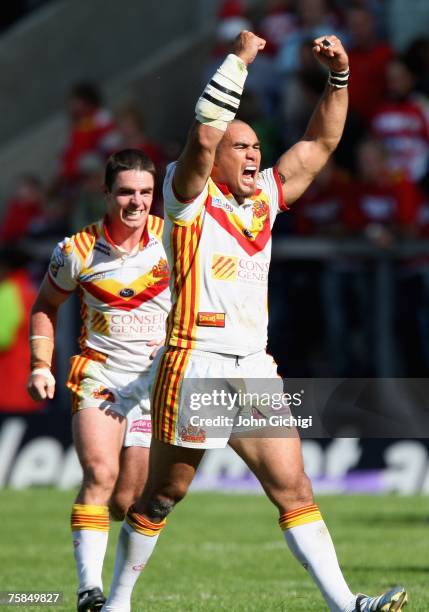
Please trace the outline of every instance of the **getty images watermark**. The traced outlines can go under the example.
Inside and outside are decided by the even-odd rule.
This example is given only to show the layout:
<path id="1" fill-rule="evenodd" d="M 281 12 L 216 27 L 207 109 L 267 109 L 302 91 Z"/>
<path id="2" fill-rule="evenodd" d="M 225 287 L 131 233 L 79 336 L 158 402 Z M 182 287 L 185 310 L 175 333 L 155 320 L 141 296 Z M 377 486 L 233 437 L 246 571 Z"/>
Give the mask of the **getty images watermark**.
<path id="1" fill-rule="evenodd" d="M 277 437 L 298 435 L 303 438 L 333 438 L 338 437 L 375 438 L 429 438 L 429 379 L 320 379 L 238 378 L 227 379 L 213 378 L 183 379 L 180 395 L 180 405 L 177 409 L 177 427 L 186 439 L 223 438 L 235 432 L 239 435 Z"/>
<path id="2" fill-rule="evenodd" d="M 290 409 L 302 407 L 304 391 L 292 393 L 278 392 L 227 391 L 223 389 L 211 389 L 210 391 L 200 392 L 191 392 L 189 396 L 189 406 L 191 413 L 189 417 L 189 424 L 194 427 L 208 427 L 221 428 L 225 427 L 250 428 L 281 427 L 307 429 L 312 427 L 312 415 L 305 417 L 293 416 Z"/>

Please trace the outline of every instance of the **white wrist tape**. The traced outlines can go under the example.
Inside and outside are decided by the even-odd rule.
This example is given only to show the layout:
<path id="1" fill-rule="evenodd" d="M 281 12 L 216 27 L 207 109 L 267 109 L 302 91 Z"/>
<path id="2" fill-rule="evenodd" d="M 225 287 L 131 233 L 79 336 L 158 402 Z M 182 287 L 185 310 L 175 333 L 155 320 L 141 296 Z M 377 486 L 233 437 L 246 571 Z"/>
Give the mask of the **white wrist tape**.
<path id="1" fill-rule="evenodd" d="M 329 71 L 328 82 L 332 87 L 337 88 L 344 88 L 348 86 L 349 76 L 350 72 L 348 68 L 347 70 L 339 72 Z"/>
<path id="2" fill-rule="evenodd" d="M 49 368 L 36 368 L 31 371 L 31 375 L 39 375 L 45 377 L 47 381 L 48 385 L 55 385 L 56 381 Z"/>
<path id="3" fill-rule="evenodd" d="M 233 54 L 229 54 L 207 85 L 197 103 L 195 108 L 196 118 L 200 123 L 209 125 L 223 131 L 227 129 L 228 123 L 233 120 L 239 107 L 245 81 L 248 73 L 245 63 L 237 56 Z"/>

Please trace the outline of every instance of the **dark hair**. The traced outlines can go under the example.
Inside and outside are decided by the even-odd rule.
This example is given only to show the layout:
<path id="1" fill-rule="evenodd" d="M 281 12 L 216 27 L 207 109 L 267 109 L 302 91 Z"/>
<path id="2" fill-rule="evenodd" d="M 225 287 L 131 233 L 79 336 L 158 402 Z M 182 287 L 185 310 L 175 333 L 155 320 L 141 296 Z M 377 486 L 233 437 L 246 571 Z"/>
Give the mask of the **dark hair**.
<path id="1" fill-rule="evenodd" d="M 118 173 L 128 170 L 135 170 L 146 171 L 153 175 L 154 181 L 156 174 L 154 162 L 142 151 L 137 149 L 125 149 L 114 153 L 110 156 L 107 162 L 105 172 L 105 186 L 110 193 Z"/>
<path id="2" fill-rule="evenodd" d="M 78 82 L 73 85 L 70 92 L 71 97 L 80 99 L 87 103 L 96 107 L 100 106 L 102 103 L 102 96 L 100 91 L 98 87 L 95 83 L 89 82 Z"/>

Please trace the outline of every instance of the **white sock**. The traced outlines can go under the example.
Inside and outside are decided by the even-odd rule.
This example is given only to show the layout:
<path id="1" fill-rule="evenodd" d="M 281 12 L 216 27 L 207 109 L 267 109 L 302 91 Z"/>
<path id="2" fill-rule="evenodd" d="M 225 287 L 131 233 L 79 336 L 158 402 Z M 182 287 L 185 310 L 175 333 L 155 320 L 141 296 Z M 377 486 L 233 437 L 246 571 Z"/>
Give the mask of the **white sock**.
<path id="1" fill-rule="evenodd" d="M 109 526 L 109 516 L 107 506 L 83 504 L 74 504 L 72 510 L 71 521 L 74 552 L 77 570 L 79 584 L 78 589 L 78 593 L 96 587 L 103 588 L 102 581 L 102 574 L 103 564 L 107 546 Z"/>
<path id="2" fill-rule="evenodd" d="M 102 578 L 102 569 L 108 541 L 108 532 L 88 530 L 73 531 L 73 537 L 74 553 L 79 581 L 78 592 L 84 591 L 96 587 L 103 589 Z"/>
<path id="3" fill-rule="evenodd" d="M 109 596 L 102 609 L 103 612 L 131 612 L 131 598 L 134 586 L 141 572 L 149 560 L 157 542 L 160 531 L 164 525 L 165 521 L 158 525 L 149 522 L 140 515 L 132 513 L 122 525 L 117 546 L 114 573 Z M 126 521 L 131 520 L 133 527 Z M 145 526 L 141 527 L 144 521 Z"/>
<path id="4" fill-rule="evenodd" d="M 356 597 L 350 590 L 340 569 L 332 540 L 327 528 L 316 505 L 310 505 L 285 514 L 280 519 L 280 524 L 283 530 L 287 544 L 294 555 L 310 574 L 321 592 L 331 612 L 354 612 Z"/>

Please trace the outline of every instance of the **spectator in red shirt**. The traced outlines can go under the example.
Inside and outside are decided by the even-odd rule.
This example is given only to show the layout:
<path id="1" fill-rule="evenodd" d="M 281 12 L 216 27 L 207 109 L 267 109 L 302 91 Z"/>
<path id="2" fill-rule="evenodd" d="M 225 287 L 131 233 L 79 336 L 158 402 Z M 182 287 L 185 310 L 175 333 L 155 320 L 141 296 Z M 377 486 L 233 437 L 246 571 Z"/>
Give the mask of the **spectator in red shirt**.
<path id="1" fill-rule="evenodd" d="M 410 179 L 417 181 L 421 180 L 427 172 L 429 164 L 429 127 L 427 117 L 421 104 L 414 93 L 415 78 L 402 60 L 396 59 L 389 63 L 387 71 L 388 99 L 379 107 L 372 120 L 372 129 L 374 134 L 382 143 L 388 154 L 387 160 L 391 170 L 398 170 L 407 174 Z"/>
<path id="2" fill-rule="evenodd" d="M 401 172 L 392 173 L 389 169 L 387 163 L 387 155 L 382 145 L 374 139 L 369 139 L 361 142 L 357 151 L 358 177 L 351 187 L 347 205 L 344 209 L 343 220 L 350 233 L 354 234 L 363 235 L 371 239 L 375 239 L 380 246 L 388 246 L 395 238 L 407 235 L 414 222 L 419 198 L 418 192 L 415 185 Z"/>
<path id="3" fill-rule="evenodd" d="M 2 223 L 0 230 L 0 242 L 7 242 L 18 240 L 26 236 L 31 228 L 33 223 L 38 220 L 43 216 L 45 195 L 42 185 L 39 179 L 32 175 L 23 175 L 17 179 L 16 186 L 9 200 L 6 204 L 6 208 Z"/>
<path id="4" fill-rule="evenodd" d="M 378 40 L 374 15 L 364 7 L 357 6 L 348 10 L 348 26 L 350 34 L 350 47 L 348 51 L 351 70 L 351 77 L 349 83 L 350 109 L 368 124 L 378 106 L 382 103 L 387 91 L 386 78 L 386 72 L 387 66 L 394 54 L 392 47 L 386 42 Z"/>
<path id="5" fill-rule="evenodd" d="M 349 178 L 337 168 L 332 158 L 315 179 L 296 205 L 290 210 L 293 218 L 293 225 L 295 233 L 305 236 L 338 235 L 341 231 L 341 220 L 349 189 Z"/>
<path id="6" fill-rule="evenodd" d="M 116 126 L 111 112 L 102 106 L 102 99 L 100 91 L 94 83 L 81 82 L 72 87 L 69 98 L 69 113 L 71 124 L 71 128 L 68 140 L 62 158 L 60 172 L 60 179 L 66 183 L 79 181 L 79 162 L 81 157 L 89 152 L 96 151 L 107 155 L 110 148 L 109 140 L 116 131 Z"/>

